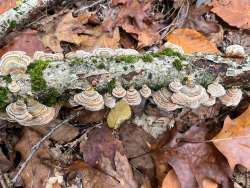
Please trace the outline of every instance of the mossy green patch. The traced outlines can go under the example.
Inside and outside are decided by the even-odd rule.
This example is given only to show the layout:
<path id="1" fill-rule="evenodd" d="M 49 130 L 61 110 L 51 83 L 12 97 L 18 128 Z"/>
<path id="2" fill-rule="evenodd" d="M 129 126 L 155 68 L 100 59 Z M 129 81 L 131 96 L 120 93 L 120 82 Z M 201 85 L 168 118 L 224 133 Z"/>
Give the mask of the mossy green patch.
<path id="1" fill-rule="evenodd" d="M 176 59 L 172 62 L 174 66 L 178 71 L 181 71 L 183 67 L 182 62 L 180 59 Z"/>
<path id="2" fill-rule="evenodd" d="M 9 92 L 7 88 L 0 87 L 0 109 L 4 109 L 8 104 L 8 94 Z"/>
<path id="3" fill-rule="evenodd" d="M 125 62 L 129 64 L 132 64 L 137 62 L 138 60 L 139 62 L 139 57 L 134 55 L 121 55 L 123 56 L 118 56 L 114 59 L 118 62 Z"/>
<path id="4" fill-rule="evenodd" d="M 117 80 L 113 79 L 109 82 L 108 81 L 107 87 L 107 91 L 110 95 L 111 94 L 113 89 L 114 89 L 116 85 L 116 81 Z"/>
<path id="5" fill-rule="evenodd" d="M 100 63 L 96 65 L 96 68 L 99 69 L 105 69 L 105 67 L 106 67 L 104 63 Z"/>
<path id="6" fill-rule="evenodd" d="M 174 49 L 167 48 L 163 50 L 158 52 L 152 53 L 153 58 L 154 57 L 169 56 L 176 56 L 180 58 L 181 60 L 185 60 L 185 57 L 179 53 L 173 50 Z"/>
<path id="7" fill-rule="evenodd" d="M 11 83 L 12 80 L 10 75 L 7 75 L 2 77 L 4 81 L 8 82 L 6 83 Z"/>
<path id="8" fill-rule="evenodd" d="M 48 61 L 39 61 L 41 60 L 33 62 L 30 66 L 29 66 L 27 71 L 30 75 L 32 84 L 32 91 L 37 92 L 39 96 L 39 98 L 38 100 L 42 103 L 47 105 L 50 106 L 57 103 L 61 101 L 61 96 L 59 92 L 54 88 L 50 88 L 48 87 L 46 82 L 43 77 L 43 69 L 44 71 L 47 67 L 49 63 Z"/>
<path id="9" fill-rule="evenodd" d="M 32 90 L 35 91 L 42 91 L 47 89 L 47 85 L 46 82 L 43 77 L 43 70 L 48 66 L 49 62 L 47 61 L 39 61 L 41 60 L 33 62 L 30 66 L 29 66 L 27 71 L 30 75 L 32 84 Z"/>
<path id="10" fill-rule="evenodd" d="M 141 57 L 144 62 L 152 62 L 154 60 L 152 55 L 148 53 L 145 54 Z"/>

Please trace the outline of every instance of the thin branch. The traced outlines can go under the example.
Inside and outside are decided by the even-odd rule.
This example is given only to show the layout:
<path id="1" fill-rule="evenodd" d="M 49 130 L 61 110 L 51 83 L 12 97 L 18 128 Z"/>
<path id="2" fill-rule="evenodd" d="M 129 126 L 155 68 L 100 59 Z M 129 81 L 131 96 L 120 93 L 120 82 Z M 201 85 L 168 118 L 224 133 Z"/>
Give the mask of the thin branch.
<path id="1" fill-rule="evenodd" d="M 78 10 L 73 13 L 76 15 L 78 15 L 86 10 L 95 6 L 106 1 L 107 0 L 99 0 L 87 6 L 84 6 Z"/>
<path id="2" fill-rule="evenodd" d="M 12 182 L 13 185 L 17 180 L 30 161 L 34 155 L 38 150 L 40 148 L 44 141 L 48 139 L 55 131 L 61 127 L 66 123 L 70 121 L 74 118 L 80 115 L 80 111 L 79 110 L 76 114 L 72 115 L 68 118 L 63 121 L 56 126 L 51 129 L 44 137 L 40 140 L 31 148 L 31 152 L 25 161 L 21 166 L 14 178 L 13 178 L 11 182 Z"/>

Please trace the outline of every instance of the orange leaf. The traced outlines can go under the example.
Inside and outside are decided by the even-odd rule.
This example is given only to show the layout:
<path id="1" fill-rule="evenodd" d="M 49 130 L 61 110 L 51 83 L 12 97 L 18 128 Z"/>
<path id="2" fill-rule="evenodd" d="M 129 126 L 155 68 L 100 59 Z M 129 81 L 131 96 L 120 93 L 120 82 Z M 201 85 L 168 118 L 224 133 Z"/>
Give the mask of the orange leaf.
<path id="1" fill-rule="evenodd" d="M 215 145 L 220 151 L 227 159 L 231 167 L 233 170 L 236 164 L 241 164 L 247 168 L 250 169 L 250 162 L 249 158 L 250 154 L 250 105 L 247 110 L 238 117 L 235 119 L 230 119 L 230 117 L 227 117 L 224 122 L 224 125 L 221 131 L 212 140 Z"/>
<path id="2" fill-rule="evenodd" d="M 185 28 L 183 29 L 177 29 L 168 35 L 167 35 L 166 39 L 170 42 L 178 45 L 182 47 L 187 54 L 196 52 L 200 52 L 215 53 L 219 52 L 215 44 L 211 42 L 204 36 L 200 33 L 195 30 Z"/>
<path id="3" fill-rule="evenodd" d="M 181 186 L 177 176 L 175 172 L 173 171 L 175 170 L 170 170 L 167 174 L 163 181 L 162 186 L 162 188 L 181 188 Z"/>
<path id="4" fill-rule="evenodd" d="M 12 8 L 14 8 L 16 5 L 16 0 L 0 0 L 0 14 L 1 14 Z"/>
<path id="5" fill-rule="evenodd" d="M 219 16 L 230 25 L 233 26 L 235 26 L 239 28 L 248 29 L 250 28 L 250 4 L 249 0 L 228 0 L 224 1 L 220 0 L 213 0 L 212 4 L 211 5 L 213 6 L 212 11 L 213 12 L 217 14 Z"/>

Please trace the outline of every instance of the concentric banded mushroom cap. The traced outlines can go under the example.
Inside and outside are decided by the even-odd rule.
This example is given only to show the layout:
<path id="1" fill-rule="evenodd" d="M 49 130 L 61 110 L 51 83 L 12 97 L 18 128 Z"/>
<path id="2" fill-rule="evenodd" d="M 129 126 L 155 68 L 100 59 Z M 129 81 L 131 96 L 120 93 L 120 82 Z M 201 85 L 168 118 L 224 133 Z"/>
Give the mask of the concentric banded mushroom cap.
<path id="1" fill-rule="evenodd" d="M 206 102 L 209 98 L 208 94 L 206 92 L 205 88 L 199 85 L 195 85 L 193 82 L 192 77 L 190 77 L 189 76 L 187 85 L 184 85 L 179 91 L 179 92 L 173 94 L 171 97 L 172 102 L 176 104 L 191 108 L 195 108 L 199 107 L 201 103 Z"/>
<path id="2" fill-rule="evenodd" d="M 65 55 L 65 58 L 69 59 L 76 58 L 86 58 L 91 56 L 91 53 L 87 52 L 83 50 L 78 50 L 74 52 L 70 52 Z"/>
<path id="3" fill-rule="evenodd" d="M 180 108 L 182 107 L 178 105 L 173 103 L 170 98 L 172 94 L 170 91 L 165 88 L 162 89 L 158 91 L 153 94 L 153 100 L 159 109 L 169 112 L 167 111 L 173 111 L 179 108 Z"/>
<path id="4" fill-rule="evenodd" d="M 223 104 L 227 106 L 237 106 L 240 102 L 242 98 L 242 91 L 240 89 L 236 88 L 232 88 L 227 90 L 225 95 L 224 95 L 219 98 L 222 103 Z"/>
<path id="5" fill-rule="evenodd" d="M 44 105 L 33 99 L 28 99 L 27 105 L 27 109 L 29 113 L 33 116 L 33 119 L 32 119 L 28 121 L 22 122 L 23 125 L 28 126 L 45 125 L 49 123 L 55 118 L 56 114 L 56 109 L 52 107 L 48 107 L 45 105 Z"/>
<path id="6" fill-rule="evenodd" d="M 5 53 L 2 57 L 0 63 L 0 74 L 3 75 L 7 75 L 11 74 L 22 73 L 26 72 L 28 66 L 31 62 L 31 58 L 28 56 L 27 56 L 25 52 L 19 51 L 12 51 Z"/>
<path id="7" fill-rule="evenodd" d="M 107 106 L 109 108 L 114 108 L 116 104 L 116 99 L 110 94 L 106 93 L 104 96 L 104 100 L 105 106 Z"/>
<path id="8" fill-rule="evenodd" d="M 145 83 L 140 90 L 140 95 L 141 93 L 142 97 L 146 98 L 150 97 L 152 92 L 150 88 L 149 88 Z"/>
<path id="9" fill-rule="evenodd" d="M 74 101 L 80 105 L 82 105 L 86 109 L 90 111 L 96 111 L 100 110 L 104 108 L 104 101 L 102 95 L 101 95 L 96 91 L 92 89 L 87 89 L 82 92 L 74 96 Z"/>
<path id="10" fill-rule="evenodd" d="M 103 57 L 110 57 L 115 56 L 115 51 L 113 49 L 109 48 L 98 48 L 93 51 L 93 55 Z"/>
<path id="11" fill-rule="evenodd" d="M 226 92 L 224 88 L 219 82 L 215 80 L 214 82 L 208 85 L 207 92 L 213 97 L 220 97 L 224 95 L 225 95 Z"/>
<path id="12" fill-rule="evenodd" d="M 141 103 L 142 99 L 140 94 L 135 88 L 131 87 L 127 90 L 126 97 L 125 95 L 124 99 L 129 105 L 134 106 L 139 105 Z"/>
<path id="13" fill-rule="evenodd" d="M 176 92 L 180 91 L 180 90 L 183 86 L 179 80 L 175 80 L 171 82 L 170 81 L 169 88 L 170 90 L 174 92 Z"/>
<path id="14" fill-rule="evenodd" d="M 117 56 L 130 55 L 136 55 L 134 56 L 139 55 L 139 52 L 136 50 L 132 49 L 128 49 L 118 48 L 120 49 L 115 49 L 115 53 Z"/>
<path id="15" fill-rule="evenodd" d="M 170 42 L 167 42 L 163 45 L 165 49 L 169 48 L 181 54 L 184 54 L 184 51 L 182 47 L 177 45 Z"/>
<path id="16" fill-rule="evenodd" d="M 214 97 L 209 97 L 208 100 L 207 100 L 203 102 L 202 101 L 202 105 L 209 107 L 209 106 L 213 106 L 216 102 L 216 98 Z"/>
<path id="17" fill-rule="evenodd" d="M 112 91 L 112 95 L 117 98 L 121 98 L 125 97 L 126 94 L 126 90 L 124 89 L 120 83 L 117 83 L 115 87 Z"/>
<path id="18" fill-rule="evenodd" d="M 33 56 L 33 60 L 37 60 L 48 61 L 60 61 L 64 60 L 64 57 L 62 53 L 46 53 L 42 51 L 36 51 Z"/>
<path id="19" fill-rule="evenodd" d="M 23 122 L 29 121 L 34 117 L 28 112 L 26 104 L 23 101 L 19 100 L 18 101 L 10 104 L 6 107 L 6 112 L 10 118 L 18 122 L 18 123 Z"/>
<path id="20" fill-rule="evenodd" d="M 231 45 L 227 47 L 225 51 L 226 55 L 230 57 L 244 57 L 246 56 L 244 48 L 240 45 Z"/>
<path id="21" fill-rule="evenodd" d="M 8 88 L 10 92 L 15 93 L 20 91 L 21 89 L 21 88 L 14 79 L 9 85 L 8 83 Z"/>

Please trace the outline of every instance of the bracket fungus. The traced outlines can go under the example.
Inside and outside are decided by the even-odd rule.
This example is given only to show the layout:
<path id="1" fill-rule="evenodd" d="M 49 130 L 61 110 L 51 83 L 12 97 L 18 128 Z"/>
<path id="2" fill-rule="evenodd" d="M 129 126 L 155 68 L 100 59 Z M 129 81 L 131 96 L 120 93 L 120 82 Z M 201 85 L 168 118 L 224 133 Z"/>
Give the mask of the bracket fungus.
<path id="1" fill-rule="evenodd" d="M 207 91 L 211 96 L 217 98 L 215 97 L 220 97 L 224 95 L 225 95 L 226 92 L 224 87 L 219 83 L 219 77 L 214 81 L 212 82 L 214 83 L 209 84 L 207 88 Z"/>
<path id="2" fill-rule="evenodd" d="M 173 111 L 179 108 L 183 108 L 180 105 L 176 104 L 173 103 L 170 98 L 171 98 L 172 93 L 168 90 L 166 88 L 162 88 L 162 89 L 158 91 L 153 94 L 153 100 L 159 109 L 169 112 L 167 111 Z"/>
<path id="3" fill-rule="evenodd" d="M 126 93 L 126 91 L 122 86 L 120 83 L 116 83 L 116 85 L 114 89 L 112 91 L 112 95 L 117 98 L 121 98 L 125 97 Z"/>
<path id="4" fill-rule="evenodd" d="M 14 79 L 9 85 L 8 83 L 8 88 L 10 92 L 15 93 L 19 92 L 21 89 L 21 88 Z"/>
<path id="5" fill-rule="evenodd" d="M 24 126 L 32 126 L 45 125 L 51 122 L 56 116 L 56 112 L 55 108 L 46 106 L 33 99 L 28 99 L 27 105 L 21 100 L 17 100 L 19 101 L 9 104 L 6 108 L 6 112 L 11 119 L 14 120 L 20 124 Z"/>
<path id="6" fill-rule="evenodd" d="M 209 98 L 209 97 L 205 89 L 201 85 L 197 85 L 193 83 L 193 79 L 190 75 L 188 78 L 187 84 L 182 87 L 179 91 L 179 92 L 174 93 L 171 97 L 172 102 L 176 104 L 190 108 L 198 108 L 200 105 L 201 104 L 206 102 Z"/>
<path id="7" fill-rule="evenodd" d="M 118 48 L 119 49 L 115 49 L 115 52 L 117 56 L 130 55 L 134 55 L 135 56 L 139 55 L 139 52 L 136 50 L 132 49 L 128 49 Z"/>
<path id="8" fill-rule="evenodd" d="M 116 55 L 114 50 L 110 48 L 98 48 L 96 49 L 91 53 L 95 56 L 104 57 L 111 57 Z"/>
<path id="9" fill-rule="evenodd" d="M 165 49 L 169 48 L 179 53 L 180 54 L 184 54 L 184 51 L 182 47 L 177 45 L 170 42 L 166 42 L 166 44 L 165 42 L 163 46 Z"/>
<path id="10" fill-rule="evenodd" d="M 74 52 L 70 52 L 65 55 L 66 60 L 67 59 L 80 58 L 86 58 L 91 56 L 91 53 L 87 52 L 83 50 L 78 50 Z"/>
<path id="11" fill-rule="evenodd" d="M 23 122 L 26 122 L 32 120 L 33 116 L 28 112 L 26 104 L 21 100 L 19 100 L 13 103 L 10 103 L 6 108 L 6 112 L 9 117 L 13 120 L 19 122 L 17 123 L 23 124 Z"/>
<path id="12" fill-rule="evenodd" d="M 172 92 L 176 92 L 180 91 L 183 86 L 179 80 L 175 80 L 171 82 L 170 81 L 169 88 Z"/>
<path id="13" fill-rule="evenodd" d="M 236 88 L 232 88 L 227 90 L 225 95 L 224 95 L 219 98 L 222 103 L 223 104 L 227 106 L 236 106 L 240 103 L 242 96 L 242 91 L 240 89 Z"/>
<path id="14" fill-rule="evenodd" d="M 140 90 L 140 94 L 143 96 L 141 97 L 148 98 L 150 97 L 152 92 L 150 88 L 145 84 L 144 83 L 141 89 Z"/>
<path id="15" fill-rule="evenodd" d="M 134 106 L 135 106 L 139 105 L 142 101 L 142 99 L 140 94 L 134 87 L 130 87 L 127 91 L 126 96 L 125 95 L 124 99 L 129 105 Z"/>
<path id="16" fill-rule="evenodd" d="M 104 108 L 104 101 L 102 95 L 101 95 L 96 91 L 92 88 L 87 88 L 82 92 L 74 96 L 74 100 L 77 104 L 81 105 L 87 110 L 92 111 L 96 111 L 100 110 Z"/>
<path id="17" fill-rule="evenodd" d="M 109 108 L 114 108 L 116 104 L 116 100 L 111 94 L 107 93 L 104 95 L 104 102 L 105 106 L 107 106 Z"/>
<path id="18" fill-rule="evenodd" d="M 236 45 L 231 45 L 227 47 L 225 51 L 226 55 L 226 56 L 231 57 L 237 57 L 244 58 L 246 55 L 244 48 L 240 45 L 238 45 L 234 44 Z"/>
<path id="19" fill-rule="evenodd" d="M 33 60 L 37 60 L 48 61 L 60 61 L 64 60 L 64 57 L 62 53 L 46 53 L 42 51 L 36 51 L 33 56 Z"/>
<path id="20" fill-rule="evenodd" d="M 21 73 L 25 73 L 29 64 L 31 63 L 31 59 L 25 52 L 19 51 L 12 51 L 5 53 L 2 57 L 0 63 L 0 75 L 6 76 L 7 75 L 13 75 Z"/>

